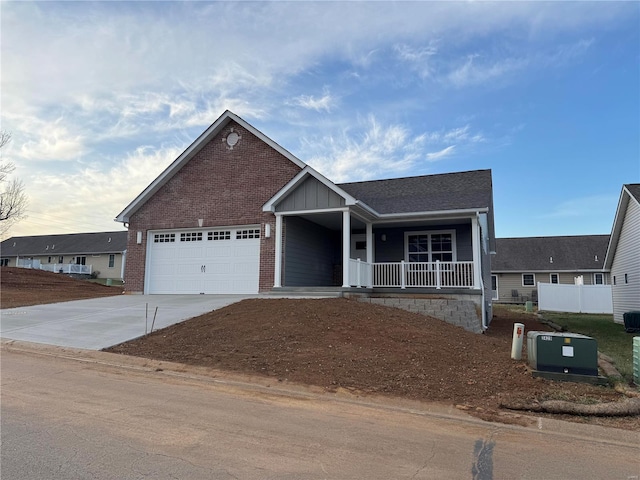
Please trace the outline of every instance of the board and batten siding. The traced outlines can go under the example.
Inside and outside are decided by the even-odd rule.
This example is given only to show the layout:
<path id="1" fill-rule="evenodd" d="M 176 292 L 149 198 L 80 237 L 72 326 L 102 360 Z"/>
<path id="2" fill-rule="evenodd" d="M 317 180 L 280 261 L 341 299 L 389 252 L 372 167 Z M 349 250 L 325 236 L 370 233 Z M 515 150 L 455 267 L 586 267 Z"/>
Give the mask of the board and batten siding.
<path id="1" fill-rule="evenodd" d="M 341 247 L 340 232 L 334 232 L 314 223 L 299 217 L 285 217 L 286 227 L 286 233 L 284 249 L 284 277 L 283 285 L 291 287 L 334 286 L 334 269 L 336 264 L 341 262 Z"/>
<path id="2" fill-rule="evenodd" d="M 623 313 L 631 311 L 640 311 L 640 207 L 635 201 L 630 200 L 627 208 L 611 268 L 613 306 L 614 314 L 614 322 L 623 323 Z M 627 283 L 625 283 L 625 273 L 627 277 Z M 615 285 L 613 280 L 615 277 Z"/>
<path id="3" fill-rule="evenodd" d="M 276 212 L 296 211 L 322 209 L 333 208 L 337 208 L 345 206 L 345 200 L 332 190 L 312 176 L 305 180 L 292 192 L 285 197 L 276 207 Z"/>

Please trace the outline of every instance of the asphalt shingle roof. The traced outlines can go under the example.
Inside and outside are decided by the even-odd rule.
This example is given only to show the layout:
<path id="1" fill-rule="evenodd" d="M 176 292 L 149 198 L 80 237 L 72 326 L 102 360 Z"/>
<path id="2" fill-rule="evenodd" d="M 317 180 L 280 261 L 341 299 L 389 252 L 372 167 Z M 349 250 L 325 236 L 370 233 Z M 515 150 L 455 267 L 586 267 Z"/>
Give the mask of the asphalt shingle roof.
<path id="1" fill-rule="evenodd" d="M 382 180 L 337 184 L 338 186 L 354 197 L 368 205 L 381 214 L 394 213 L 431 212 L 463 209 L 486 208 L 492 209 L 492 185 L 491 170 L 478 170 L 472 171 Z"/>
<path id="2" fill-rule="evenodd" d="M 94 254 L 119 253 L 127 249 L 127 231 L 86 233 L 36 236 L 12 237 L 0 243 L 0 256 L 5 257 L 22 256 L 80 254 Z"/>
<path id="3" fill-rule="evenodd" d="M 640 184 L 626 184 L 625 186 L 630 193 L 635 199 L 636 201 L 640 202 Z"/>
<path id="4" fill-rule="evenodd" d="M 517 272 L 538 271 L 566 271 L 589 270 L 602 270 L 610 235 L 586 235 L 579 236 L 530 237 L 522 238 L 496 238 L 496 253 L 492 260 L 492 271 L 513 271 Z"/>

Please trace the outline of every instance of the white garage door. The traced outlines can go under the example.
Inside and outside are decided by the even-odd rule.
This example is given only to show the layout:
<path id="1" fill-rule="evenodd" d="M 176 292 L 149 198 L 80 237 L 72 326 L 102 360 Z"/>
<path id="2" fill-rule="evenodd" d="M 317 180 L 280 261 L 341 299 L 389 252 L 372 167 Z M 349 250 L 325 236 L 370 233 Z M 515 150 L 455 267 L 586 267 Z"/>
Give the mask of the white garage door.
<path id="1" fill-rule="evenodd" d="M 256 227 L 249 227 L 180 231 L 150 232 L 147 268 L 147 293 L 154 294 L 249 294 L 258 293 L 259 283 L 260 229 Z"/>

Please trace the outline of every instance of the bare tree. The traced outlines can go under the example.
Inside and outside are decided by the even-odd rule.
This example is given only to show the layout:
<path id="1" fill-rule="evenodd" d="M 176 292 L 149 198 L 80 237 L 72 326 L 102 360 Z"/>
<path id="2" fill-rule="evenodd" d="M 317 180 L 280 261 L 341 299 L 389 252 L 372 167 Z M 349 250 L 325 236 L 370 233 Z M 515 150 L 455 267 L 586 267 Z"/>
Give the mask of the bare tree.
<path id="1" fill-rule="evenodd" d="M 19 179 L 10 179 L 9 176 L 15 169 L 13 162 L 5 162 L 0 159 L 0 234 L 4 234 L 10 227 L 25 216 L 25 212 L 27 205 L 27 196 L 25 192 L 24 185 Z M 0 131 L 0 150 L 11 140 L 11 133 L 4 131 Z"/>

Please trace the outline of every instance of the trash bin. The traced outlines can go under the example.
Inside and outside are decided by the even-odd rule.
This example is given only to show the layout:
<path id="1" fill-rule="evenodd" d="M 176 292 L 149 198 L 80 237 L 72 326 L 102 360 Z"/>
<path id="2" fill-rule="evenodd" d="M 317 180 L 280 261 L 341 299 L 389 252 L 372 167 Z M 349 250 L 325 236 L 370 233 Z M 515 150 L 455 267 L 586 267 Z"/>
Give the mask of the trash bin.
<path id="1" fill-rule="evenodd" d="M 533 302 L 531 301 L 526 301 L 525 304 L 525 308 L 526 312 L 533 312 Z"/>
<path id="2" fill-rule="evenodd" d="M 112 280 L 113 279 L 109 278 L 107 279 L 106 280 L 106 285 L 108 286 L 112 286 Z"/>
<path id="3" fill-rule="evenodd" d="M 623 318 L 625 330 L 628 333 L 640 333 L 640 311 L 631 311 L 623 314 Z"/>

